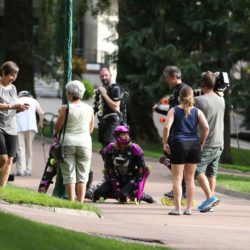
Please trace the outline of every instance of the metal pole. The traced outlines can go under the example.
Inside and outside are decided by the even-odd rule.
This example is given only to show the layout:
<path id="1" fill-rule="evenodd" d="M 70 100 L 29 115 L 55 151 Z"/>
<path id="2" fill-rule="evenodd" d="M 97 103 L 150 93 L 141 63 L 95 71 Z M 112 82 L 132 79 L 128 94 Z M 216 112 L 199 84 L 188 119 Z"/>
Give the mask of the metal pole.
<path id="1" fill-rule="evenodd" d="M 65 25 L 66 29 L 65 36 L 64 57 L 64 87 L 72 78 L 72 41 L 73 33 L 72 29 L 73 17 L 73 0 L 65 0 L 66 5 L 66 16 Z M 63 96 L 62 103 L 65 104 L 67 103 L 65 88 L 63 88 Z"/>
<path id="2" fill-rule="evenodd" d="M 66 5 L 66 17 L 65 24 L 66 28 L 65 32 L 65 36 L 64 57 L 64 78 L 63 93 L 62 104 L 67 104 L 66 92 L 64 87 L 72 78 L 72 27 L 73 5 L 73 0 L 65 0 Z M 63 198 L 67 198 L 67 194 L 65 188 L 63 184 L 63 179 L 61 169 L 58 165 L 57 172 L 57 173 L 55 185 L 52 195 L 58 197 Z"/>

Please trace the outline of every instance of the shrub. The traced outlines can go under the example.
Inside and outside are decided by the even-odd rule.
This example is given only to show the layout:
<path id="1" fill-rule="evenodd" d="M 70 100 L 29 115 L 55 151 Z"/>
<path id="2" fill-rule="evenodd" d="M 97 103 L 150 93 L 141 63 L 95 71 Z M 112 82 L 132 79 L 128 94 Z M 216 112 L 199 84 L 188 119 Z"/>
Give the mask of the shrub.
<path id="1" fill-rule="evenodd" d="M 94 92 L 94 88 L 93 84 L 89 81 L 85 79 L 83 80 L 82 81 L 86 89 L 83 97 L 84 100 L 87 100 L 93 96 Z"/>

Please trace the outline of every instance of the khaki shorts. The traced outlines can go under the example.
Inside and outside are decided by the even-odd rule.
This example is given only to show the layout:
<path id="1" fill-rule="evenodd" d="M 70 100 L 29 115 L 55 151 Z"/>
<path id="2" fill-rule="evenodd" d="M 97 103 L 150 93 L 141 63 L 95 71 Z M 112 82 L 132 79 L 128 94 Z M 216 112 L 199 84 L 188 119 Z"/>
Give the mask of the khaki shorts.
<path id="1" fill-rule="evenodd" d="M 90 166 L 91 164 L 92 150 L 84 147 L 78 146 L 65 146 L 64 148 L 65 152 L 65 156 L 64 160 L 60 165 L 62 172 L 63 180 L 63 184 L 78 183 L 85 183 L 87 184 L 89 176 Z"/>
<path id="2" fill-rule="evenodd" d="M 215 177 L 217 176 L 219 161 L 224 148 L 220 147 L 215 147 L 213 148 L 203 148 L 203 150 L 201 152 L 201 161 L 197 166 L 196 172 L 195 175 L 196 176 L 200 175 L 202 173 L 206 173 L 204 174 L 208 177 Z"/>

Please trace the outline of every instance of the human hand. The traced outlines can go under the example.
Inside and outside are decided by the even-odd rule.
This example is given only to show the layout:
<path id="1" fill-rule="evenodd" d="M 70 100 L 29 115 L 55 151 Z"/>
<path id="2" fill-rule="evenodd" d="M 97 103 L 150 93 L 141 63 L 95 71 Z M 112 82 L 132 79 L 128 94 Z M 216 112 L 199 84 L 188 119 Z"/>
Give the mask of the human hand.
<path id="1" fill-rule="evenodd" d="M 99 91 L 102 96 L 107 93 L 107 91 L 105 87 L 102 86 L 98 88 Z"/>
<path id="2" fill-rule="evenodd" d="M 28 108 L 31 106 L 29 105 L 31 104 L 27 103 L 22 104 Z"/>
<path id="3" fill-rule="evenodd" d="M 171 154 L 171 150 L 170 149 L 169 144 L 165 143 L 163 146 L 163 151 L 170 155 Z"/>
<path id="4" fill-rule="evenodd" d="M 13 105 L 13 109 L 14 109 L 18 112 L 20 112 L 28 110 L 29 106 L 29 104 L 25 104 L 27 103 L 23 104 L 15 104 Z"/>
<path id="5" fill-rule="evenodd" d="M 154 104 L 152 108 L 152 111 L 153 113 L 156 109 L 158 105 L 156 104 Z"/>
<path id="6" fill-rule="evenodd" d="M 42 129 L 43 129 L 43 125 L 44 127 L 43 122 L 42 120 L 40 123 L 39 121 L 38 127 Z"/>

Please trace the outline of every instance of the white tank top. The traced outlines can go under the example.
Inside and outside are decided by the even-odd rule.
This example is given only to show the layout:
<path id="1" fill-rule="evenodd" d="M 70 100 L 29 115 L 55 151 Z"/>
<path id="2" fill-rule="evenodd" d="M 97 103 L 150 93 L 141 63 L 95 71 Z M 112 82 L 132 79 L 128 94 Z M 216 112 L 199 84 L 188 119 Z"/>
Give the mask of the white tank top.
<path id="1" fill-rule="evenodd" d="M 69 110 L 67 123 L 64 141 L 64 144 L 70 146 L 82 146 L 87 148 L 92 149 L 92 141 L 90 133 L 90 125 L 93 112 L 93 108 L 89 105 L 82 102 L 78 104 L 69 104 Z"/>

